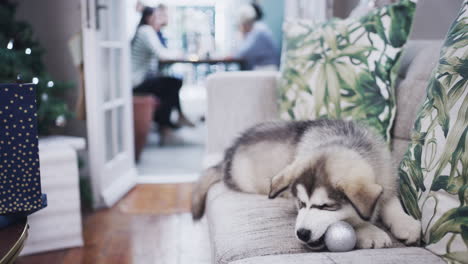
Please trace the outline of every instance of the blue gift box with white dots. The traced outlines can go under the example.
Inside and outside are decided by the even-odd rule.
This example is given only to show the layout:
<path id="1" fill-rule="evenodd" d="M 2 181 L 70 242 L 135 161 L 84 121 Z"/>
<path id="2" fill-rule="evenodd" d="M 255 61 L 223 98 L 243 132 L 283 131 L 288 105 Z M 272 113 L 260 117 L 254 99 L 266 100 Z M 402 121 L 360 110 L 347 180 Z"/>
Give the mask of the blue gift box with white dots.
<path id="1" fill-rule="evenodd" d="M 38 145 L 37 122 L 35 87 L 33 84 L 0 84 L 0 215 L 11 215 L 15 214 L 26 215 L 45 207 L 45 201 L 41 192 Z"/>

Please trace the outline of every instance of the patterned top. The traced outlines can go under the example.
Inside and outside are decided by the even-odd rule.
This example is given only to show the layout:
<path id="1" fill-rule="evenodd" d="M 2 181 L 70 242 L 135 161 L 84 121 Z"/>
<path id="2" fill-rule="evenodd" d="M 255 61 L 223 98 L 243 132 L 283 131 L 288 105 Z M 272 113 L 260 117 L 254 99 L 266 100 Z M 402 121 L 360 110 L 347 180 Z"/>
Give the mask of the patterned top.
<path id="1" fill-rule="evenodd" d="M 133 89 L 140 84 L 149 76 L 157 74 L 158 68 L 158 60 L 163 59 L 167 59 L 173 57 L 171 53 L 159 40 L 154 29 L 148 25 L 143 25 L 138 28 L 134 38 L 132 41 L 131 50 L 132 81 Z"/>

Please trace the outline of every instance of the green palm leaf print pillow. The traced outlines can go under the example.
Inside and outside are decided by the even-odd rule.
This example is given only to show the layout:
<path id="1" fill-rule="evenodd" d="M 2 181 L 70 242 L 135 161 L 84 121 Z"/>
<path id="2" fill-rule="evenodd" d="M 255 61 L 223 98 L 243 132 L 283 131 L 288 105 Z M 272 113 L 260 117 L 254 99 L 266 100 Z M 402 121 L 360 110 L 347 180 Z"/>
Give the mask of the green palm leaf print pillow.
<path id="1" fill-rule="evenodd" d="M 335 19 L 323 24 L 315 24 L 310 21 L 301 21 L 285 22 L 284 28 L 285 38 L 279 89 L 280 99 L 280 114 L 283 119 L 314 119 L 321 118 L 355 120 L 361 121 L 378 131 L 385 139 L 390 140 L 390 132 L 395 114 L 394 83 L 392 71 L 397 63 L 403 46 L 406 42 L 411 26 L 416 3 L 409 0 L 404 0 L 398 3 L 375 10 L 363 17 L 343 20 Z"/>
<path id="2" fill-rule="evenodd" d="M 431 77 L 427 89 L 427 95 L 415 122 L 410 145 L 400 165 L 400 187 L 402 201 L 407 211 L 414 217 L 421 220 L 423 227 L 423 237 L 428 249 L 441 256 L 449 262 L 462 263 L 467 263 L 468 257 L 468 108 L 468 0 L 465 0 L 460 13 L 450 28 L 441 51 L 439 62 Z"/>

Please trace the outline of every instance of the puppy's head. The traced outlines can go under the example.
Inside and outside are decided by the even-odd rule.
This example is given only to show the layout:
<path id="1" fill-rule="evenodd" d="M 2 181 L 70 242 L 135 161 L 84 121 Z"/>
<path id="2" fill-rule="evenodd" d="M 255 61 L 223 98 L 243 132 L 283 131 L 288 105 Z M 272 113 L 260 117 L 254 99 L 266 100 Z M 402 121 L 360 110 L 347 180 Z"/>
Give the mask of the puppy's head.
<path id="1" fill-rule="evenodd" d="M 335 222 L 357 218 L 368 220 L 373 216 L 375 207 L 384 188 L 375 183 L 374 173 L 371 167 L 358 153 L 345 149 L 338 151 L 327 151 L 322 153 L 313 160 L 302 164 L 302 169 L 294 170 L 297 174 L 288 178 L 294 179 L 290 184 L 291 191 L 296 200 L 298 212 L 295 229 L 295 234 L 299 240 L 314 250 L 318 250 L 324 248 L 323 237 L 328 227 Z"/>

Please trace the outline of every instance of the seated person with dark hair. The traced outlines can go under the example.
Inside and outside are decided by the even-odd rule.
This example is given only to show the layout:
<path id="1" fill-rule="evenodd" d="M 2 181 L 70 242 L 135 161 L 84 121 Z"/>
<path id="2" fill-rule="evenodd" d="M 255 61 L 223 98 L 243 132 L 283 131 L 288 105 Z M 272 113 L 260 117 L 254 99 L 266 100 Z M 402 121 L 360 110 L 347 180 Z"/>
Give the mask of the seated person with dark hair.
<path id="1" fill-rule="evenodd" d="M 182 86 L 182 80 L 177 78 L 172 77 L 160 76 L 158 72 L 158 60 L 166 58 L 173 58 L 174 54 L 167 49 L 166 41 L 160 32 L 161 28 L 167 25 L 167 11 L 165 6 L 161 5 L 156 8 L 145 7 L 142 12 L 142 16 L 131 44 L 132 82 L 134 93 L 152 94 L 160 99 L 161 104 L 154 117 L 154 121 L 157 123 L 161 138 L 161 144 L 166 144 L 171 137 L 172 130 L 184 126 L 188 126 L 192 127 L 195 125 L 187 119 L 181 108 L 179 93 Z M 176 124 L 171 121 L 171 114 L 173 110 L 177 110 L 179 118 Z"/>

